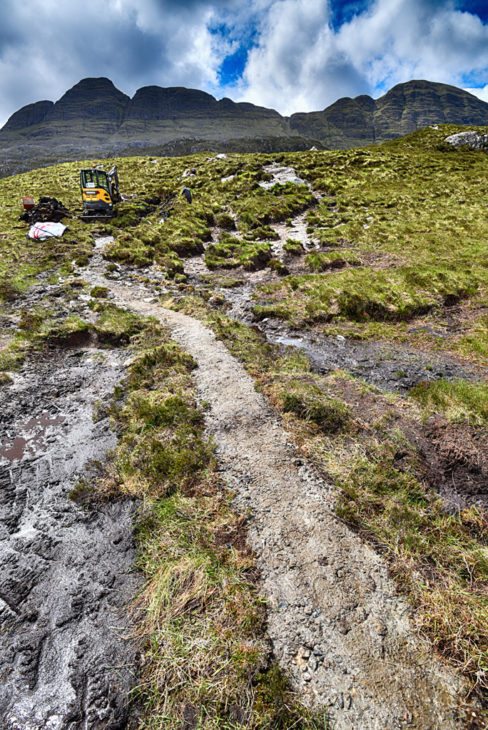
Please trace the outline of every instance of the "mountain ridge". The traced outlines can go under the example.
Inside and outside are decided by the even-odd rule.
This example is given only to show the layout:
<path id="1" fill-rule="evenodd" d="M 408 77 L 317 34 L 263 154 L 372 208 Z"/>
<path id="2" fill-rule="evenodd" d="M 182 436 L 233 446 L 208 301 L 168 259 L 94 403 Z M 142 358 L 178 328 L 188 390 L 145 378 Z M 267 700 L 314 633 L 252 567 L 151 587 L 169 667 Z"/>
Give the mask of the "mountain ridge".
<path id="1" fill-rule="evenodd" d="M 12 115 L 0 131 L 1 175 L 41 164 L 95 155 L 130 154 L 139 153 L 173 155 L 205 150 L 214 151 L 289 151 L 306 149 L 313 145 L 323 149 L 337 149 L 368 145 L 395 138 L 429 125 L 442 123 L 488 125 L 488 104 L 468 92 L 453 86 L 422 80 L 416 80 L 397 85 L 376 100 L 366 95 L 341 98 L 321 111 L 298 113 L 285 117 L 275 110 L 225 98 L 218 100 L 208 92 L 184 87 L 144 86 L 130 98 L 105 77 L 83 79 L 70 89 L 56 102 L 45 100 L 26 105 Z"/>

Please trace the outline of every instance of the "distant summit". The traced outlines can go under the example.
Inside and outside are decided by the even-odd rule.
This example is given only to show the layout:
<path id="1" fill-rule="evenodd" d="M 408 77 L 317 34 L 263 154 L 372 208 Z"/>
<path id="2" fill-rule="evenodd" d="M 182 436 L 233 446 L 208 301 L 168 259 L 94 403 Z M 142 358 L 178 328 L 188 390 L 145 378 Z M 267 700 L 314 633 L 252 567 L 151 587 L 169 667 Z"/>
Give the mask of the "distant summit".
<path id="1" fill-rule="evenodd" d="M 392 88 L 388 93 L 376 100 L 368 96 L 360 96 L 353 99 L 346 97 L 339 100 L 321 112 L 316 112 L 291 115 L 290 125 L 293 130 L 303 135 L 317 137 L 326 147 L 343 148 L 384 141 L 407 134 L 421 128 L 434 124 L 488 125 L 488 104 L 471 94 L 457 87 L 421 80 L 400 84 Z"/>
<path id="2" fill-rule="evenodd" d="M 199 151 L 287 151 L 305 149 L 312 146 L 328 149 L 347 148 L 385 141 L 436 123 L 471 125 L 488 125 L 488 104 L 462 89 L 428 81 L 412 81 L 398 85 L 376 101 L 367 95 L 340 99 L 322 111 L 294 114 L 289 118 L 281 116 L 277 111 L 225 98 L 219 101 L 206 92 L 182 87 L 163 88 L 156 86 L 143 87 L 131 98 L 115 87 L 108 78 L 88 78 L 79 82 L 56 102 L 42 101 L 27 105 L 12 115 L 0 132 L 0 150 L 4 162 L 0 175 L 53 162 L 92 156 L 139 154 L 175 155 Z"/>

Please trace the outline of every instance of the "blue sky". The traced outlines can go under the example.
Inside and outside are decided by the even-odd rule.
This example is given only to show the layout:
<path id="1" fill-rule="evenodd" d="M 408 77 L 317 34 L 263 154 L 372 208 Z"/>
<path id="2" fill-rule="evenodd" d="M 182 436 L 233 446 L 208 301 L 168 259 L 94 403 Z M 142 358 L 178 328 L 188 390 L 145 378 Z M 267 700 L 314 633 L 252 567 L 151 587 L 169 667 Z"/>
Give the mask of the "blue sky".
<path id="1" fill-rule="evenodd" d="M 488 101 L 488 0 L 245 0 L 131 0 L 104 0 L 103 5 L 82 0 L 31 0 L 21 3 L 16 0 L 2 0 L 0 7 L 0 123 L 22 105 L 41 99 L 55 100 L 80 79 L 89 76 L 109 76 L 124 92 L 132 94 L 141 86 L 156 84 L 163 86 L 182 85 L 206 90 L 218 97 L 226 96 L 272 107 L 285 114 L 324 108 L 340 97 L 366 93 L 377 96 L 396 84 L 417 77 L 466 87 Z"/>

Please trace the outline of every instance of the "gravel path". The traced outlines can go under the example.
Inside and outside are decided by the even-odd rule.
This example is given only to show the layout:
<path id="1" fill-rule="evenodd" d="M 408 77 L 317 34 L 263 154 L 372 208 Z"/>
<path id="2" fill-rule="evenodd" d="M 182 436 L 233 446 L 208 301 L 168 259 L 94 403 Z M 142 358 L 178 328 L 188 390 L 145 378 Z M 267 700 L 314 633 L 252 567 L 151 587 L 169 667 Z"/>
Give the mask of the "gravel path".
<path id="1" fill-rule="evenodd" d="M 276 656 L 304 699 L 313 707 L 328 706 L 336 730 L 381 730 L 407 727 L 429 730 L 465 727 L 456 710 L 463 688 L 455 673 L 433 656 L 427 643 L 414 634 L 406 604 L 396 594 L 383 560 L 332 514 L 333 494 L 331 486 L 321 481 L 298 460 L 282 426 L 241 365 L 201 322 L 185 315 L 162 308 L 135 287 L 128 291 L 122 284 L 110 284 L 117 303 L 145 315 L 152 315 L 170 328 L 175 339 L 197 360 L 196 382 L 201 399 L 209 404 L 207 427 L 216 442 L 222 475 L 235 491 L 239 508 L 250 512 L 249 541 L 257 556 L 262 578 L 262 591 L 269 604 L 269 632 Z"/>

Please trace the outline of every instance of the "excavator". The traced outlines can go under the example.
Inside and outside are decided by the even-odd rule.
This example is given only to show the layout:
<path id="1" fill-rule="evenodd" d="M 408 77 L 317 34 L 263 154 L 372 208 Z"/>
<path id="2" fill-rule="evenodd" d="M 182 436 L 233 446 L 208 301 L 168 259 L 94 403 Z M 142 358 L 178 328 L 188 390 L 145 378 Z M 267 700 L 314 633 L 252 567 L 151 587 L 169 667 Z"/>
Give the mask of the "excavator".
<path id="1" fill-rule="evenodd" d="M 82 197 L 83 208 L 81 219 L 88 222 L 96 220 L 106 220 L 114 215 L 114 205 L 122 200 L 119 188 L 119 180 L 116 165 L 107 172 L 97 167 L 80 170 L 80 185 Z"/>

